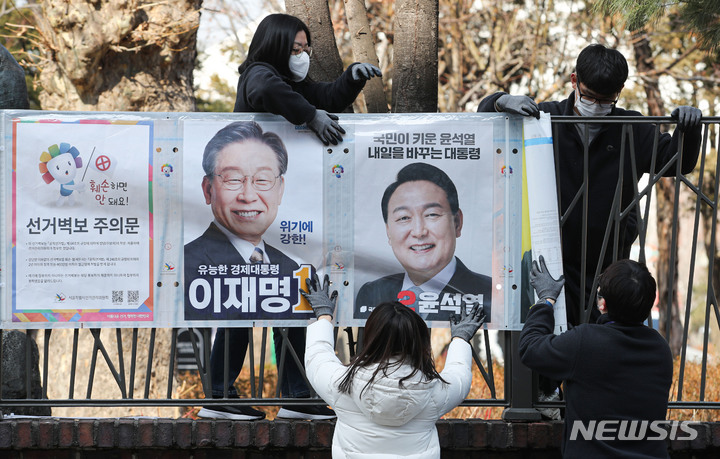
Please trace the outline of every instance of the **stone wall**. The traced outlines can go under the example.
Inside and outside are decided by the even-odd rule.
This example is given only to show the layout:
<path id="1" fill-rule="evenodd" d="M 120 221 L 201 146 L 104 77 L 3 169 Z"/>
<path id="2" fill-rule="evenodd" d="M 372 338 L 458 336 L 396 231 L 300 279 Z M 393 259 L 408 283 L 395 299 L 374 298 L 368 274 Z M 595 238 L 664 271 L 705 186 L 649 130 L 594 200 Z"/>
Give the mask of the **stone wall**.
<path id="1" fill-rule="evenodd" d="M 330 459 L 334 421 L 237 421 L 152 418 L 82 419 L 46 418 L 6 418 L 0 422 L 0 457 L 11 458 L 52 457 L 57 458 L 218 458 L 295 458 Z M 531 457 L 535 459 L 560 458 L 559 448 L 563 422 L 509 423 L 498 420 L 487 421 L 477 419 L 461 420 L 440 420 L 437 424 L 444 459 L 457 458 L 516 458 Z M 671 458 L 720 458 L 720 423 L 700 423 L 695 426 L 700 434 L 695 440 L 667 442 Z"/>

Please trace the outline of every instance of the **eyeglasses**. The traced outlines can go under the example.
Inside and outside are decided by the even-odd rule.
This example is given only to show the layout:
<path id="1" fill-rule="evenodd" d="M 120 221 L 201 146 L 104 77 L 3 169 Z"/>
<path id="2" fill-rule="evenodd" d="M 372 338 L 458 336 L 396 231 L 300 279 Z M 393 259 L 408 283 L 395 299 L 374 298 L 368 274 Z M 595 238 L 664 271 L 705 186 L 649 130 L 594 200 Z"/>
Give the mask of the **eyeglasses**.
<path id="1" fill-rule="evenodd" d="M 248 178 L 250 178 L 252 186 L 256 191 L 267 191 L 273 188 L 281 175 L 276 176 L 269 172 L 260 172 L 252 176 L 233 174 L 224 175 L 218 174 L 213 175 L 220 178 L 221 185 L 225 190 L 232 191 L 239 191 L 243 189 Z"/>
<path id="2" fill-rule="evenodd" d="M 590 105 L 597 104 L 602 108 L 613 108 L 616 104 L 619 98 L 614 99 L 616 100 L 608 99 L 601 99 L 587 95 L 582 93 L 578 82 L 577 86 L 577 90 L 579 94 L 579 98 L 580 102 L 586 105 Z"/>
<path id="3" fill-rule="evenodd" d="M 310 56 L 312 56 L 313 52 L 313 50 L 311 46 L 306 44 L 304 45 L 298 42 L 294 42 L 291 52 L 292 55 L 299 55 L 304 51 Z"/>
<path id="4" fill-rule="evenodd" d="M 596 293 L 596 306 L 598 305 L 600 300 L 605 298 L 601 295 L 599 288 L 598 289 Z"/>

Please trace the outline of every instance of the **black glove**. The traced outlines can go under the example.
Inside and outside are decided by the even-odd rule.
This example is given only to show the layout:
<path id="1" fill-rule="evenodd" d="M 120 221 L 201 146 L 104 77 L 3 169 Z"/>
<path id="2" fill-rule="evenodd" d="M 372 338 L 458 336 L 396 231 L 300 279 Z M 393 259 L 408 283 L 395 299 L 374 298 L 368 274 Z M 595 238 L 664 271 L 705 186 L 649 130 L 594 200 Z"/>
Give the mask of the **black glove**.
<path id="1" fill-rule="evenodd" d="M 466 311 L 466 306 L 461 304 L 461 312 L 460 316 L 453 313 L 450 317 L 451 338 L 458 337 L 468 342 L 469 342 L 484 322 L 485 318 L 485 314 L 483 308 L 479 303 L 475 303 L 472 308 L 469 314 Z"/>
<path id="2" fill-rule="evenodd" d="M 352 71 L 352 76 L 355 81 L 368 80 L 376 76 L 381 77 L 382 75 L 381 70 L 377 67 L 371 64 L 367 63 L 360 63 L 353 66 Z"/>
<path id="3" fill-rule="evenodd" d="M 339 118 L 335 115 L 329 113 L 324 110 L 316 109 L 316 113 L 313 119 L 305 124 L 312 130 L 323 143 L 326 147 L 330 143 L 336 145 L 343 140 L 341 134 L 345 134 L 347 132 L 336 122 Z"/>
<path id="4" fill-rule="evenodd" d="M 320 281 L 316 272 L 311 281 L 310 277 L 306 279 L 306 284 L 307 292 L 301 289 L 300 292 L 305 299 L 309 302 L 317 318 L 323 315 L 329 315 L 332 319 L 336 304 L 338 292 L 335 289 L 329 297 L 328 294 L 330 284 L 328 275 L 324 275 L 324 281 L 320 289 Z"/>
<path id="5" fill-rule="evenodd" d="M 693 128 L 699 126 L 702 116 L 702 112 L 697 108 L 690 106 L 680 106 L 672 110 L 671 117 L 677 120 L 677 126 L 682 132 L 689 128 Z"/>
<path id="6" fill-rule="evenodd" d="M 498 111 L 526 116 L 533 116 L 539 119 L 540 117 L 540 111 L 538 106 L 534 100 L 527 96 L 513 96 L 505 93 L 496 100 L 495 104 Z"/>
<path id="7" fill-rule="evenodd" d="M 558 298 L 559 294 L 563 287 L 564 283 L 564 275 L 560 276 L 560 278 L 556 280 L 549 274 L 545 261 L 542 255 L 539 256 L 539 267 L 537 261 L 533 260 L 530 275 L 530 283 L 537 293 L 539 299 L 550 299 L 554 301 Z"/>

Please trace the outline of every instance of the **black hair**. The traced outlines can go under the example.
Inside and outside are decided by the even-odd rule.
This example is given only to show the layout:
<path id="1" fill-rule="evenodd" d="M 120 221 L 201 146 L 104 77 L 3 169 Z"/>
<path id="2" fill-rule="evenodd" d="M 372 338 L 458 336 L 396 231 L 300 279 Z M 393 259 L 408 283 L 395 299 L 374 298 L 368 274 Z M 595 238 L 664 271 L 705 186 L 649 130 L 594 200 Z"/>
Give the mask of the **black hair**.
<path id="1" fill-rule="evenodd" d="M 273 150 L 277 157 L 280 176 L 287 172 L 288 156 L 286 148 L 280 137 L 276 134 L 272 132 L 264 132 L 259 124 L 253 121 L 238 121 L 230 124 L 219 130 L 211 139 L 206 146 L 203 154 L 202 165 L 206 176 L 211 177 L 215 172 L 216 161 L 218 153 L 228 145 L 254 139 L 265 144 Z"/>
<path id="2" fill-rule="evenodd" d="M 600 44 L 592 44 L 583 49 L 578 56 L 576 63 L 576 73 L 578 80 L 584 84 L 589 89 L 600 95 L 612 94 L 620 92 L 628 76 L 628 65 L 624 56 L 618 51 L 614 49 L 608 48 Z"/>
<path id="3" fill-rule="evenodd" d="M 411 309 L 396 301 L 382 303 L 375 308 L 366 321 L 363 347 L 352 360 L 338 387 L 340 392 L 351 394 L 353 379 L 359 369 L 377 365 L 370 379 L 363 388 L 360 394 L 378 378 L 386 376 L 393 370 L 404 364 L 410 365 L 414 370 L 399 380 L 399 385 L 403 388 L 403 382 L 413 377 L 419 372 L 424 376 L 426 381 L 438 379 L 446 383 L 436 370 L 433 357 L 429 329 L 421 317 Z"/>
<path id="4" fill-rule="evenodd" d="M 608 266 L 602 274 L 599 281 L 599 294 L 605 299 L 605 303 L 608 313 L 608 319 L 622 323 L 643 323 L 649 315 L 656 298 L 656 282 L 645 265 L 628 259 L 624 259 L 615 262 Z"/>
<path id="5" fill-rule="evenodd" d="M 246 60 L 239 67 L 239 73 L 243 73 L 249 65 L 258 62 L 264 62 L 274 67 L 281 75 L 290 78 L 291 74 L 288 64 L 297 32 L 304 31 L 307 37 L 308 46 L 312 45 L 310 31 L 304 22 L 298 18 L 287 14 L 278 13 L 266 16 L 257 27 L 250 44 Z"/>
<path id="6" fill-rule="evenodd" d="M 435 166 L 425 163 L 411 163 L 400 170 L 397 174 L 396 181 L 389 185 L 384 192 L 381 202 L 381 206 L 384 222 L 387 223 L 388 215 L 388 204 L 391 197 L 398 187 L 404 183 L 414 181 L 429 181 L 444 190 L 453 215 L 457 215 L 459 208 L 459 203 L 457 190 L 453 182 L 445 172 Z"/>

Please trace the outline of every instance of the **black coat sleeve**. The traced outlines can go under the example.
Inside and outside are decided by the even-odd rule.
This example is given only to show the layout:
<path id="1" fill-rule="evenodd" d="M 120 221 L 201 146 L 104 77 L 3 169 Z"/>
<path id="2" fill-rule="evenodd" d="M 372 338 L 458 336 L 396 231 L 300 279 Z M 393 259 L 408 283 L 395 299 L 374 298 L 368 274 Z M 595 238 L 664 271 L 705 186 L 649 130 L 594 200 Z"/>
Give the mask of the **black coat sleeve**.
<path id="1" fill-rule="evenodd" d="M 316 108 L 301 94 L 295 91 L 289 82 L 281 77 L 273 68 L 267 65 L 256 64 L 247 68 L 240 77 L 238 84 L 235 108 L 234 112 L 267 112 L 282 116 L 295 125 L 299 125 L 311 120 L 315 117 Z"/>
<path id="2" fill-rule="evenodd" d="M 358 63 L 353 63 L 334 82 L 309 82 L 305 80 L 301 82 L 292 84 L 294 89 L 306 99 L 311 104 L 318 109 L 325 110 L 329 112 L 342 112 L 353 103 L 364 87 L 366 80 L 355 81 L 352 76 L 352 68 Z"/>
<path id="3" fill-rule="evenodd" d="M 699 155 L 702 138 L 702 125 L 683 132 L 676 128 L 672 135 L 665 133 L 660 134 L 657 143 L 657 155 L 653 172 L 657 173 L 667 165 L 679 151 L 680 141 L 682 137 L 683 153 L 681 168 L 682 174 L 688 174 L 695 168 Z M 636 151 L 646 151 L 644 160 L 641 164 L 641 172 L 650 173 L 652 165 L 650 152 L 655 141 L 656 127 L 648 124 L 634 126 Z M 671 166 L 664 172 L 662 176 L 675 176 L 676 168 Z M 622 111 L 623 116 L 640 116 L 640 112 L 630 111 Z"/>
<path id="4" fill-rule="evenodd" d="M 562 115 L 566 109 L 567 99 L 561 102 L 556 102 L 552 101 L 548 102 L 542 102 L 538 103 L 538 106 L 541 111 L 555 115 Z M 502 92 L 497 92 L 484 98 L 480 103 L 476 112 L 497 112 L 495 105 L 496 102 L 499 98 L 508 93 Z"/>
<path id="5" fill-rule="evenodd" d="M 572 375 L 578 358 L 581 354 L 581 335 L 578 326 L 559 335 L 553 335 L 554 319 L 552 306 L 540 303 L 533 306 L 530 310 L 519 339 L 519 355 L 523 364 L 539 373 L 556 380 L 568 380 Z"/>
<path id="6" fill-rule="evenodd" d="M 699 156 L 702 137 L 702 124 L 696 127 L 685 131 L 684 132 L 676 128 L 673 133 L 670 147 L 668 152 L 665 152 L 666 156 L 669 153 L 673 154 L 678 151 L 678 146 L 682 137 L 683 153 L 681 171 L 684 175 L 690 173 L 696 166 Z M 675 175 L 674 169 L 665 174 L 671 176 Z"/>
<path id="7" fill-rule="evenodd" d="M 484 98 L 480 103 L 478 107 L 477 112 L 497 112 L 495 107 L 495 103 L 501 96 L 507 94 L 504 92 L 497 92 Z"/>
<path id="8" fill-rule="evenodd" d="M 316 83 L 305 80 L 301 82 L 292 82 L 284 78 L 271 66 L 261 63 L 257 63 L 248 67 L 239 78 L 234 112 L 267 112 L 282 116 L 295 125 L 300 125 L 312 120 L 318 108 L 331 112 L 340 112 L 352 104 L 364 86 L 365 82 L 352 80 L 352 64 L 335 82 L 321 83 Z"/>

